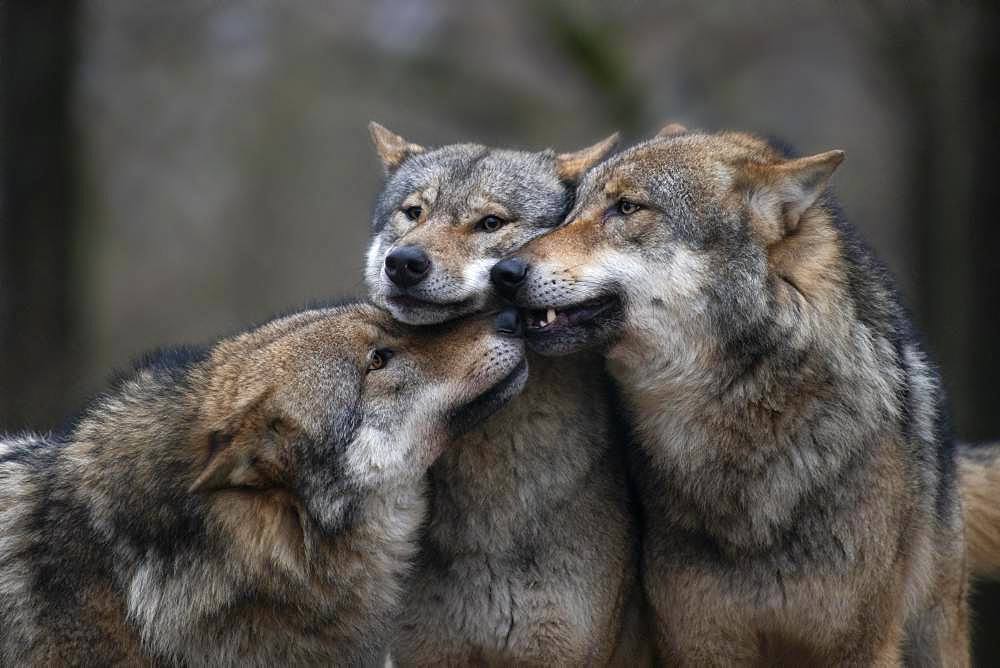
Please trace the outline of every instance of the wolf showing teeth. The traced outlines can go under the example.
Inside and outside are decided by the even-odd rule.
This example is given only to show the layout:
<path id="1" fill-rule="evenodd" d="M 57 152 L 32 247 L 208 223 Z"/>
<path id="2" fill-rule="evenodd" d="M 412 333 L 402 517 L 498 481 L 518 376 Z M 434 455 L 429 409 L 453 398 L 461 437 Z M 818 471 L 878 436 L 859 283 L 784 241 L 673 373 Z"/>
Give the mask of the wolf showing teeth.
<path id="1" fill-rule="evenodd" d="M 669 125 L 662 135 L 613 157 L 587 172 L 566 223 L 528 245 L 494 272 L 510 278 L 497 286 L 526 309 L 561 312 L 557 322 L 527 328 L 529 348 L 562 355 L 588 347 L 603 351 L 632 419 L 642 465 L 636 467 L 644 513 L 643 582 L 655 613 L 660 654 L 672 665 L 968 665 L 967 573 L 960 482 L 990 486 L 989 465 L 964 461 L 961 481 L 941 384 L 883 268 L 841 216 L 825 186 L 845 155 L 838 150 L 796 159 L 751 134 L 704 134 Z M 977 522 L 977 540 L 994 540 L 996 532 Z M 988 507 L 984 497 L 969 495 L 976 511 Z M 988 557 L 978 549 L 972 553 L 982 569 Z"/>

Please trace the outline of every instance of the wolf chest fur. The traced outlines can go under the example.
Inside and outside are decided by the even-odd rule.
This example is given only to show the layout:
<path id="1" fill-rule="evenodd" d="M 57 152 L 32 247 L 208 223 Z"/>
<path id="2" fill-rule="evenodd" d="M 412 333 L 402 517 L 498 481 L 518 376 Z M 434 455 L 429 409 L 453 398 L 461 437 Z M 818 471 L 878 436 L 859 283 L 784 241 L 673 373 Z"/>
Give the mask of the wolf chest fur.
<path id="1" fill-rule="evenodd" d="M 637 586 L 637 533 L 630 509 L 621 438 L 612 412 L 608 384 L 598 357 L 582 356 L 567 362 L 530 357 L 531 377 L 522 396 L 455 442 L 430 472 L 430 511 L 417 568 L 409 588 L 393 656 L 401 665 L 570 665 L 643 662 L 642 634 L 638 631 L 641 594 Z M 489 282 L 490 269 L 501 259 L 558 224 L 572 200 L 572 183 L 612 148 L 614 137 L 573 154 L 500 150 L 472 144 L 426 149 L 374 125 L 373 138 L 388 175 L 376 207 L 365 275 L 372 297 L 403 321 L 420 324 L 443 321 L 496 304 Z"/>

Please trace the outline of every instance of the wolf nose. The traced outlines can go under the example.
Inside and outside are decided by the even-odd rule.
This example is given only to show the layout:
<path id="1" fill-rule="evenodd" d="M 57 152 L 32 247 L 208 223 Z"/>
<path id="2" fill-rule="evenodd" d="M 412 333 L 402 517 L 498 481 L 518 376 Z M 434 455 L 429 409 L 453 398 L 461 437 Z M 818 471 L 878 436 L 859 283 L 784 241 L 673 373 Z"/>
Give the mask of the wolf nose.
<path id="1" fill-rule="evenodd" d="M 508 307 L 501 311 L 497 316 L 495 322 L 495 328 L 497 333 L 505 336 L 514 337 L 520 337 L 524 335 L 525 331 L 525 323 L 520 311 L 512 307 Z"/>
<path id="2" fill-rule="evenodd" d="M 385 273 L 393 283 L 402 288 L 410 287 L 420 282 L 428 273 L 431 267 L 431 261 L 423 250 L 415 246 L 402 246 L 390 252 L 385 259 Z"/>
<path id="3" fill-rule="evenodd" d="M 513 298 L 526 277 L 529 265 L 520 259 L 510 258 L 497 263 L 490 269 L 491 280 L 500 293 L 507 298 Z"/>

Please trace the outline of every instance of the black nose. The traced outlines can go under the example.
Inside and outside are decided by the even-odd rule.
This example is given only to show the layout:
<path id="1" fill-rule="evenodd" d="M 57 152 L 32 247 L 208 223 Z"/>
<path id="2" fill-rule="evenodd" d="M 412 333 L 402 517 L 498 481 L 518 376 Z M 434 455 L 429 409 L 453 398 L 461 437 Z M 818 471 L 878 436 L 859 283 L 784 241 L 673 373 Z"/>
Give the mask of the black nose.
<path id="1" fill-rule="evenodd" d="M 431 267 L 431 261 L 423 250 L 415 246 L 402 246 L 391 251 L 385 258 L 385 273 L 393 283 L 402 288 L 410 287 L 420 282 L 428 274 Z"/>
<path id="2" fill-rule="evenodd" d="M 528 264 L 521 260 L 516 258 L 510 258 L 497 263 L 491 269 L 491 280 L 500 293 L 507 298 L 513 298 L 526 276 L 529 266 Z"/>
<path id="3" fill-rule="evenodd" d="M 495 322 L 495 327 L 498 334 L 513 337 L 520 337 L 524 335 L 525 329 L 525 323 L 520 310 L 510 307 L 501 311 L 497 316 Z"/>

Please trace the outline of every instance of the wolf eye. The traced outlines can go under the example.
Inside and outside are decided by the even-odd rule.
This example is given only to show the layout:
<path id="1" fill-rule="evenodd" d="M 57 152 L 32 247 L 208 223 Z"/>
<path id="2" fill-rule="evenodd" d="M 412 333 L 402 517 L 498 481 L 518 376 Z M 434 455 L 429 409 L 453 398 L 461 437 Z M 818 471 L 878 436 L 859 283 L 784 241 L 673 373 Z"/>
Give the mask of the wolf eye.
<path id="1" fill-rule="evenodd" d="M 372 351 L 369 356 L 369 361 L 367 369 L 367 372 L 376 371 L 384 368 L 393 354 L 391 350 L 382 348 Z"/>
<path id="2" fill-rule="evenodd" d="M 414 221 L 418 220 L 422 214 L 422 207 L 418 206 L 411 206 L 404 209 L 404 213 L 409 220 Z"/>
<path id="3" fill-rule="evenodd" d="M 633 214 L 641 208 L 641 206 L 635 203 L 625 199 L 620 199 L 616 207 L 619 214 L 626 216 Z"/>
<path id="4" fill-rule="evenodd" d="M 480 220 L 479 225 L 485 232 L 494 232 L 498 230 L 506 224 L 506 221 L 495 215 L 489 215 Z"/>

